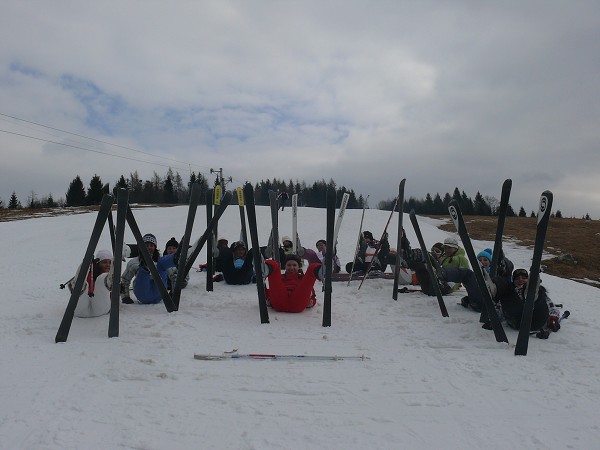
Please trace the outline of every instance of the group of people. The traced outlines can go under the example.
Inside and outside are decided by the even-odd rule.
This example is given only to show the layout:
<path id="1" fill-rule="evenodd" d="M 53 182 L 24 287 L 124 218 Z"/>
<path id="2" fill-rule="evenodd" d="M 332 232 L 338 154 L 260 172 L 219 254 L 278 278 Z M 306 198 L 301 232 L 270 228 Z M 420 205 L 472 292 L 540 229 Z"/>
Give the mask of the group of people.
<path id="1" fill-rule="evenodd" d="M 270 258 L 274 250 L 270 245 L 259 249 L 263 263 L 263 272 L 269 284 L 266 289 L 267 303 L 277 311 L 300 312 L 317 304 L 314 286 L 317 279 L 323 279 L 324 263 L 327 252 L 327 242 L 320 238 L 313 249 L 304 248 L 296 235 L 296 249 L 290 236 L 284 236 L 279 247 L 279 263 Z M 463 250 L 453 236 L 432 246 L 430 255 L 442 295 L 449 295 L 464 286 L 467 293 L 460 301 L 463 306 L 480 313 L 484 328 L 491 328 L 483 303 L 483 296 L 476 277 Z M 481 251 L 477 256 L 482 272 L 497 309 L 510 327 L 519 329 L 527 290 L 528 272 L 521 268 L 515 270 L 512 262 L 501 253 L 494 278 L 489 276 L 492 266 L 492 249 L 487 248 Z M 213 251 L 215 257 L 216 281 L 223 280 L 230 285 L 247 285 L 255 281 L 254 252 L 241 240 L 230 245 L 227 239 L 219 238 Z M 112 253 L 100 249 L 89 269 L 81 296 L 90 299 L 78 305 L 76 316 L 89 317 L 109 313 L 110 301 L 101 301 L 112 288 Z M 133 279 L 133 292 L 138 303 L 153 304 L 162 300 L 159 288 L 136 246 L 130 246 L 129 260 L 121 276 L 120 291 L 122 303 L 134 303 L 129 293 Z M 354 261 L 347 263 L 345 268 L 348 273 L 374 271 L 384 272 L 388 265 L 396 264 L 396 256 L 390 247 L 386 233 L 378 242 L 369 231 L 363 231 L 360 236 Z M 159 282 L 168 289 L 172 289 L 177 278 L 177 267 L 179 255 L 179 244 L 174 237 L 167 242 L 163 255 L 159 254 L 157 238 L 152 234 L 145 234 L 142 239 L 160 276 Z M 531 329 L 536 330 L 545 327 L 557 332 L 560 327 L 558 310 L 552 302 L 546 289 L 540 285 L 534 307 Z M 423 292 L 429 295 L 435 295 L 433 283 L 425 264 L 425 260 L 419 249 L 411 249 L 408 240 L 403 236 L 401 263 L 412 270 Z M 339 258 L 333 253 L 333 272 L 338 273 L 341 269 Z M 190 278 L 188 274 L 181 283 L 184 288 Z M 72 290 L 75 276 L 68 285 Z M 303 270 L 304 261 L 308 262 L 307 269 Z M 102 294 L 95 295 L 98 288 Z"/>

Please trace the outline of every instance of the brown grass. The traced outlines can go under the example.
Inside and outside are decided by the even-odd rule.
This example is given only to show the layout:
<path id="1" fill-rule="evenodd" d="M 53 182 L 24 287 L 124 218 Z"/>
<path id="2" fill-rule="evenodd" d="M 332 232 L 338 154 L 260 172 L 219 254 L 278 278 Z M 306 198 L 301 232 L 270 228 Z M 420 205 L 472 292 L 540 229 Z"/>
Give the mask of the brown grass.
<path id="1" fill-rule="evenodd" d="M 543 260 L 544 272 L 557 276 L 582 282 L 586 279 L 595 281 L 600 283 L 600 260 L 598 259 L 597 250 L 600 246 L 600 221 L 566 218 L 550 218 L 546 239 L 545 252 L 556 256 L 569 254 L 577 261 L 575 265 L 549 258 Z M 525 217 L 507 217 L 504 232 L 504 238 L 511 238 L 521 245 L 532 247 L 535 239 L 537 218 Z M 470 234 L 473 239 L 494 241 L 497 221 L 496 217 L 466 216 L 465 221 Z M 439 228 L 448 231 L 457 231 L 448 218 L 448 224 L 443 225 Z M 599 288 L 600 284 L 586 283 Z M 442 216 L 435 216 L 439 218 L 447 218 Z"/>

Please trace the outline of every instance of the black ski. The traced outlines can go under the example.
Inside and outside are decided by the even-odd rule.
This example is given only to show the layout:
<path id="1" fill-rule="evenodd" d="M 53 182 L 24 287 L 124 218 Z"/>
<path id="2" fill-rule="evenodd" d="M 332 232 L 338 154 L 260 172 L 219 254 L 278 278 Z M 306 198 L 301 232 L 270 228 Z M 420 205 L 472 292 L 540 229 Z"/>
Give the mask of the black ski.
<path id="1" fill-rule="evenodd" d="M 491 278 L 496 277 L 502 251 L 502 243 L 503 233 L 509 201 L 512 184 L 512 179 L 506 179 L 503 184 L 502 189 L 500 205 L 498 212 L 498 217 L 496 233 L 491 264 L 490 275 Z"/>
<path id="2" fill-rule="evenodd" d="M 495 307 L 490 293 L 485 281 L 481 266 L 474 251 L 462 214 L 459 204 L 456 200 L 452 200 L 449 205 L 449 213 L 461 239 L 471 265 L 483 298 L 483 303 L 488 315 L 497 342 L 504 342 L 508 343 L 508 340 Z"/>
<path id="3" fill-rule="evenodd" d="M 244 195 L 246 206 L 246 211 L 248 218 L 248 224 L 253 254 L 253 259 L 255 271 L 257 289 L 260 315 L 261 323 L 269 323 L 269 318 L 266 301 L 262 262 L 262 256 L 260 252 L 257 227 L 255 205 L 254 190 L 251 184 L 247 183 L 244 187 Z"/>
<path id="4" fill-rule="evenodd" d="M 397 209 L 399 213 L 398 225 L 396 253 L 396 258 L 394 276 L 393 297 L 394 301 L 398 299 L 398 293 L 399 281 L 401 266 L 403 250 L 402 246 L 403 228 L 403 214 L 404 194 L 404 190 L 406 179 L 402 179 L 399 185 L 399 191 L 397 205 Z"/>
<path id="5" fill-rule="evenodd" d="M 184 270 L 187 259 L 191 234 L 201 193 L 201 187 L 198 183 L 193 183 L 191 189 L 188 212 L 184 234 L 181 243 L 180 241 L 179 258 L 177 263 L 178 269 L 178 274 L 174 286 L 173 285 L 171 294 L 173 302 L 177 309 L 179 308 L 182 285 L 186 277 L 180 275 Z"/>
<path id="6" fill-rule="evenodd" d="M 128 206 L 126 220 L 135 238 L 138 245 L 138 251 L 142 257 L 144 262 L 152 277 L 159 291 L 165 307 L 168 313 L 178 310 L 163 283 L 159 273 L 151 256 L 148 251 L 130 206 Z"/>
<path id="7" fill-rule="evenodd" d="M 428 273 L 436 295 L 442 316 L 447 318 L 449 315 L 441 292 L 437 275 L 433 268 L 431 260 L 431 255 L 427 249 L 418 223 L 414 209 L 410 211 L 410 219 L 412 224 L 420 246 Z"/>
<path id="8" fill-rule="evenodd" d="M 113 253 L 113 268 L 111 299 L 111 306 L 109 319 L 108 336 L 110 338 L 119 336 L 119 318 L 120 296 L 120 278 L 122 265 L 125 227 L 128 202 L 128 189 L 120 188 L 117 194 L 117 208 L 116 229 L 114 234 L 115 238 Z M 112 211 L 109 215 L 109 220 L 112 215 Z"/>
<path id="9" fill-rule="evenodd" d="M 272 226 L 271 237 L 271 245 L 272 257 L 276 262 L 280 263 L 279 244 L 278 217 L 279 202 L 278 197 L 276 192 L 270 189 L 269 194 Z"/>
<path id="10" fill-rule="evenodd" d="M 539 278 L 541 261 L 553 200 L 553 194 L 549 191 L 545 191 L 541 194 L 537 222 L 537 226 L 533 257 L 529 275 L 527 290 L 519 332 L 515 349 L 515 355 L 525 356 L 527 354 L 530 328 L 533 314 L 534 304 L 537 298 L 539 286 Z"/>
<path id="11" fill-rule="evenodd" d="M 75 311 L 87 274 L 87 270 L 85 270 L 93 259 L 96 247 L 101 235 L 108 216 L 111 210 L 114 199 L 111 195 L 105 194 L 102 199 L 98 213 L 85 254 L 80 267 L 81 267 L 63 317 L 55 338 L 55 342 L 66 342 L 72 323 Z"/>
<path id="12" fill-rule="evenodd" d="M 216 238 L 213 233 L 209 233 L 207 240 L 207 263 L 206 270 L 207 268 L 206 283 L 206 291 L 209 292 L 213 291 L 213 277 L 215 273 L 215 266 L 214 262 L 213 249 L 214 241 Z M 211 190 L 207 193 L 206 200 L 206 213 L 207 227 L 212 219 L 213 215 L 213 203 L 212 205 L 213 191 Z"/>
<path id="13" fill-rule="evenodd" d="M 325 258 L 324 302 L 322 327 L 327 327 L 331 326 L 331 304 L 332 284 L 333 262 L 333 257 L 335 245 L 334 238 L 336 199 L 336 192 L 334 188 L 330 187 L 327 191 L 327 195 L 326 202 L 327 206 L 326 219 L 326 232 L 327 250 Z"/>
<path id="14" fill-rule="evenodd" d="M 206 243 L 209 235 L 214 231 L 215 226 L 229 204 L 232 198 L 232 192 L 226 191 L 219 205 L 215 211 L 213 217 L 202 236 L 193 244 L 191 252 L 186 261 L 183 273 L 178 272 L 178 277 L 181 276 L 185 278 L 191 269 L 195 260 Z"/>

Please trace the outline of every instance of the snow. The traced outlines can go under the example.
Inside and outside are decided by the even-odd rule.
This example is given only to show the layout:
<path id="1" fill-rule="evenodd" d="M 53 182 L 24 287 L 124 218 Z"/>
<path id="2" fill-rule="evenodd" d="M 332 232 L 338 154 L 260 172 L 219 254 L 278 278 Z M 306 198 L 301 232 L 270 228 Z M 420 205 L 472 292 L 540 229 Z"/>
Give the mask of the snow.
<path id="1" fill-rule="evenodd" d="M 300 314 L 279 313 L 269 309 L 270 323 L 261 325 L 255 286 L 231 286 L 217 282 L 212 293 L 205 292 L 205 274 L 192 270 L 190 284 L 183 292 L 179 311 L 169 314 L 162 305 L 120 305 L 120 337 L 107 338 L 108 316 L 88 319 L 75 318 L 66 344 L 53 343 L 69 297 L 57 287 L 73 275 L 85 252 L 95 213 L 0 223 L 0 246 L 5 250 L 1 324 L 0 447 L 7 449 L 55 449 L 100 448 L 106 449 L 225 448 L 252 449 L 395 448 L 459 449 L 500 448 L 598 448 L 600 433 L 597 406 L 600 400 L 600 346 L 596 322 L 598 289 L 544 274 L 542 278 L 553 299 L 571 311 L 571 317 L 547 341 L 531 338 L 527 357 L 514 357 L 517 331 L 505 328 L 511 345 L 496 343 L 492 332 L 481 329 L 477 315 L 457 305 L 463 292 L 445 298 L 450 317 L 442 318 L 435 298 L 416 293 L 400 294 L 397 302 L 391 298 L 392 281 L 369 279 L 358 292 L 358 282 L 333 284 L 332 327 L 322 327 L 322 292 L 317 306 Z M 188 207 L 136 209 L 134 213 L 143 233 L 154 232 L 162 246 L 171 236 L 182 237 Z M 251 360 L 197 361 L 193 353 L 219 354 L 234 349 L 247 353 L 356 356 L 365 355 L 370 360 L 316 361 L 292 360 Z M 310 247 L 325 234 L 325 209 L 299 208 L 299 229 L 303 245 Z M 348 210 L 341 228 L 338 253 L 343 264 L 352 259 L 362 211 Z M 230 206 L 220 223 L 219 235 L 235 241 L 239 235 L 239 208 Z M 379 236 L 390 213 L 367 209 L 364 228 Z M 436 228 L 436 219 L 418 218 L 428 246 L 450 234 Z M 528 267 L 532 251 L 507 242 L 506 253 L 518 267 Z M 258 206 L 260 241 L 265 244 L 269 233 L 269 210 Z M 280 213 L 280 234 L 291 232 L 291 210 Z M 205 226 L 204 208 L 199 208 L 193 238 L 199 237 Z M 406 214 L 403 221 L 412 245 L 417 243 Z M 110 239 L 105 232 L 97 249 L 110 247 Z M 388 231 L 395 242 L 397 220 L 395 216 Z M 476 250 L 491 246 L 493 242 L 473 242 Z M 125 242 L 135 241 L 128 229 Z"/>

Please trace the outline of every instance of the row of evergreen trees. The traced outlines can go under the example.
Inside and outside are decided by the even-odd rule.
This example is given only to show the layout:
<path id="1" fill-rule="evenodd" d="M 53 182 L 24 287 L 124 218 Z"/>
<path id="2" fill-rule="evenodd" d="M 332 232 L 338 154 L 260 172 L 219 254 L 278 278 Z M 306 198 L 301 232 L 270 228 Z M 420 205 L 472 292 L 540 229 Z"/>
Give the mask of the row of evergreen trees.
<path id="1" fill-rule="evenodd" d="M 211 184 L 204 175 L 192 173 L 186 183 L 180 174 L 169 168 L 164 178 L 155 171 L 150 180 L 142 180 L 136 170 L 126 178 L 123 174 L 115 184 L 113 192 L 120 188 L 128 189 L 130 203 L 167 204 L 185 204 L 189 201 L 190 186 L 195 183 L 201 186 L 201 198 L 203 204 L 209 191 L 215 185 L 224 181 L 218 177 Z M 349 193 L 348 209 L 369 207 L 365 198 L 361 194 L 357 197 L 354 191 L 343 186 L 339 188 L 333 180 L 321 180 L 308 184 L 304 181 L 286 181 L 274 178 L 273 180 L 262 180 L 255 184 L 255 200 L 257 205 L 269 205 L 269 191 L 287 192 L 290 197 L 294 193 L 298 194 L 299 206 L 316 207 L 326 207 L 326 193 L 329 188 L 333 188 L 337 191 L 338 207 L 344 193 Z M 448 192 L 442 197 L 438 192 L 433 197 L 428 192 L 425 199 L 410 198 L 404 202 L 403 211 L 409 211 L 414 209 L 416 213 L 427 215 L 447 215 L 448 205 L 452 199 L 456 199 L 465 215 L 476 215 L 489 216 L 497 214 L 499 202 L 495 197 L 483 196 L 479 191 L 472 200 L 465 192 L 455 188 L 452 195 Z M 64 206 L 82 206 L 99 204 L 104 193 L 108 193 L 108 185 L 104 184 L 99 175 L 94 175 L 86 188 L 78 174 L 69 185 L 65 198 L 55 201 L 51 195 L 38 199 L 33 191 L 29 197 L 26 206 L 30 208 Z M 8 203 L 7 208 L 22 208 L 21 204 L 14 191 Z M 378 202 L 377 209 L 391 210 L 395 199 Z M 513 209 L 509 204 L 507 216 L 517 216 Z M 528 216 L 525 210 L 521 205 L 518 216 Z M 563 217 L 559 209 L 553 216 Z M 0 208 L 5 206 L 0 199 Z M 225 189 L 231 189 L 232 185 L 227 185 Z M 536 216 L 535 210 L 529 216 Z"/>

